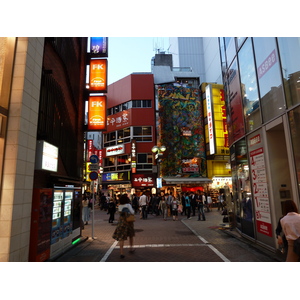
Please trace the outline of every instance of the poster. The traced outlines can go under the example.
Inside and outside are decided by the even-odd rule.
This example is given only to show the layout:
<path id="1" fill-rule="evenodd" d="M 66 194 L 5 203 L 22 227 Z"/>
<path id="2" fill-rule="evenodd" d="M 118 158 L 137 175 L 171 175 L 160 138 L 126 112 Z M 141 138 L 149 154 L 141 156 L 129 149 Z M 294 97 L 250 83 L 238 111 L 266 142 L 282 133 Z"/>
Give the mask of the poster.
<path id="1" fill-rule="evenodd" d="M 257 149 L 250 152 L 251 168 L 251 173 L 253 188 L 253 194 L 256 218 L 257 231 L 268 236 L 272 237 L 272 229 L 271 222 L 270 205 L 268 191 L 266 170 L 265 167 L 264 151 L 262 147 Z"/>

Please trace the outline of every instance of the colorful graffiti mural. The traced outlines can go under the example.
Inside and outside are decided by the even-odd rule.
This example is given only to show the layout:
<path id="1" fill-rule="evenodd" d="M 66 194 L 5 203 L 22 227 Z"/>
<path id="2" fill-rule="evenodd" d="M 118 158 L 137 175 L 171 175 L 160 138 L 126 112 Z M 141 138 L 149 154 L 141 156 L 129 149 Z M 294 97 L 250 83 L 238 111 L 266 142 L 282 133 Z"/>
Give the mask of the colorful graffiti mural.
<path id="1" fill-rule="evenodd" d="M 163 176 L 175 176 L 179 174 L 188 177 L 197 177 L 201 176 L 206 177 L 206 166 L 205 143 L 204 134 L 203 113 L 202 104 L 199 97 L 199 89 L 172 85 L 171 83 L 166 85 L 159 85 L 157 88 L 158 92 L 159 110 L 159 134 L 161 143 L 167 147 L 161 166 Z M 197 159 L 199 168 L 190 169 L 188 173 L 182 163 L 185 159 Z"/>

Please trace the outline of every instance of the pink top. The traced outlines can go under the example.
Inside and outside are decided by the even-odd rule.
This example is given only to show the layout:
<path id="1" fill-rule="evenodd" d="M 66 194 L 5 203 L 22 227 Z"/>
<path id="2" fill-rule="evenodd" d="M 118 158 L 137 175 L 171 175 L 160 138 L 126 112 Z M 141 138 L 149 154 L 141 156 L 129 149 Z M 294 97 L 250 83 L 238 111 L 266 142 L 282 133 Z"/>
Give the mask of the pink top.
<path id="1" fill-rule="evenodd" d="M 300 238 L 300 214 L 293 212 L 291 212 L 286 215 L 286 216 L 282 218 L 280 222 L 281 222 L 282 228 L 287 240 L 296 240 L 299 236 Z"/>

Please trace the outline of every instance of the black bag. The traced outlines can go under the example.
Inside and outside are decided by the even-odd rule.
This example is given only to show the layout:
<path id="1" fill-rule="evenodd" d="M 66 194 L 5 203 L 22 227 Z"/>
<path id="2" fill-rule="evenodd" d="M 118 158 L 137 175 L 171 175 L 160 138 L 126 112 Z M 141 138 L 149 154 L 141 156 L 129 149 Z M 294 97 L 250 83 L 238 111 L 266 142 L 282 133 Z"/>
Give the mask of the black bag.
<path id="1" fill-rule="evenodd" d="M 296 254 L 300 257 L 300 237 L 298 237 L 295 241 L 294 239 L 294 244 L 293 249 Z"/>

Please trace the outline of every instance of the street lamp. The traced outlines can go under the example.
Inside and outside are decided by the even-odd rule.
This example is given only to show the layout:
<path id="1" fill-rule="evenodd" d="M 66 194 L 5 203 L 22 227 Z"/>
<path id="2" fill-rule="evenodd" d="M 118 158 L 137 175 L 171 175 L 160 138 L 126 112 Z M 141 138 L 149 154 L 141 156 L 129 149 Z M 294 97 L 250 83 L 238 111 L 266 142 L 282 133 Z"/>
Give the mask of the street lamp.
<path id="1" fill-rule="evenodd" d="M 153 146 L 152 148 L 152 152 L 155 153 L 155 160 L 157 160 L 157 174 L 158 172 L 157 179 L 157 189 L 161 188 L 162 187 L 162 183 L 160 175 L 160 168 L 161 158 L 163 155 L 163 153 L 166 149 L 166 147 L 162 145 L 163 146 L 157 147 L 159 146 Z"/>

